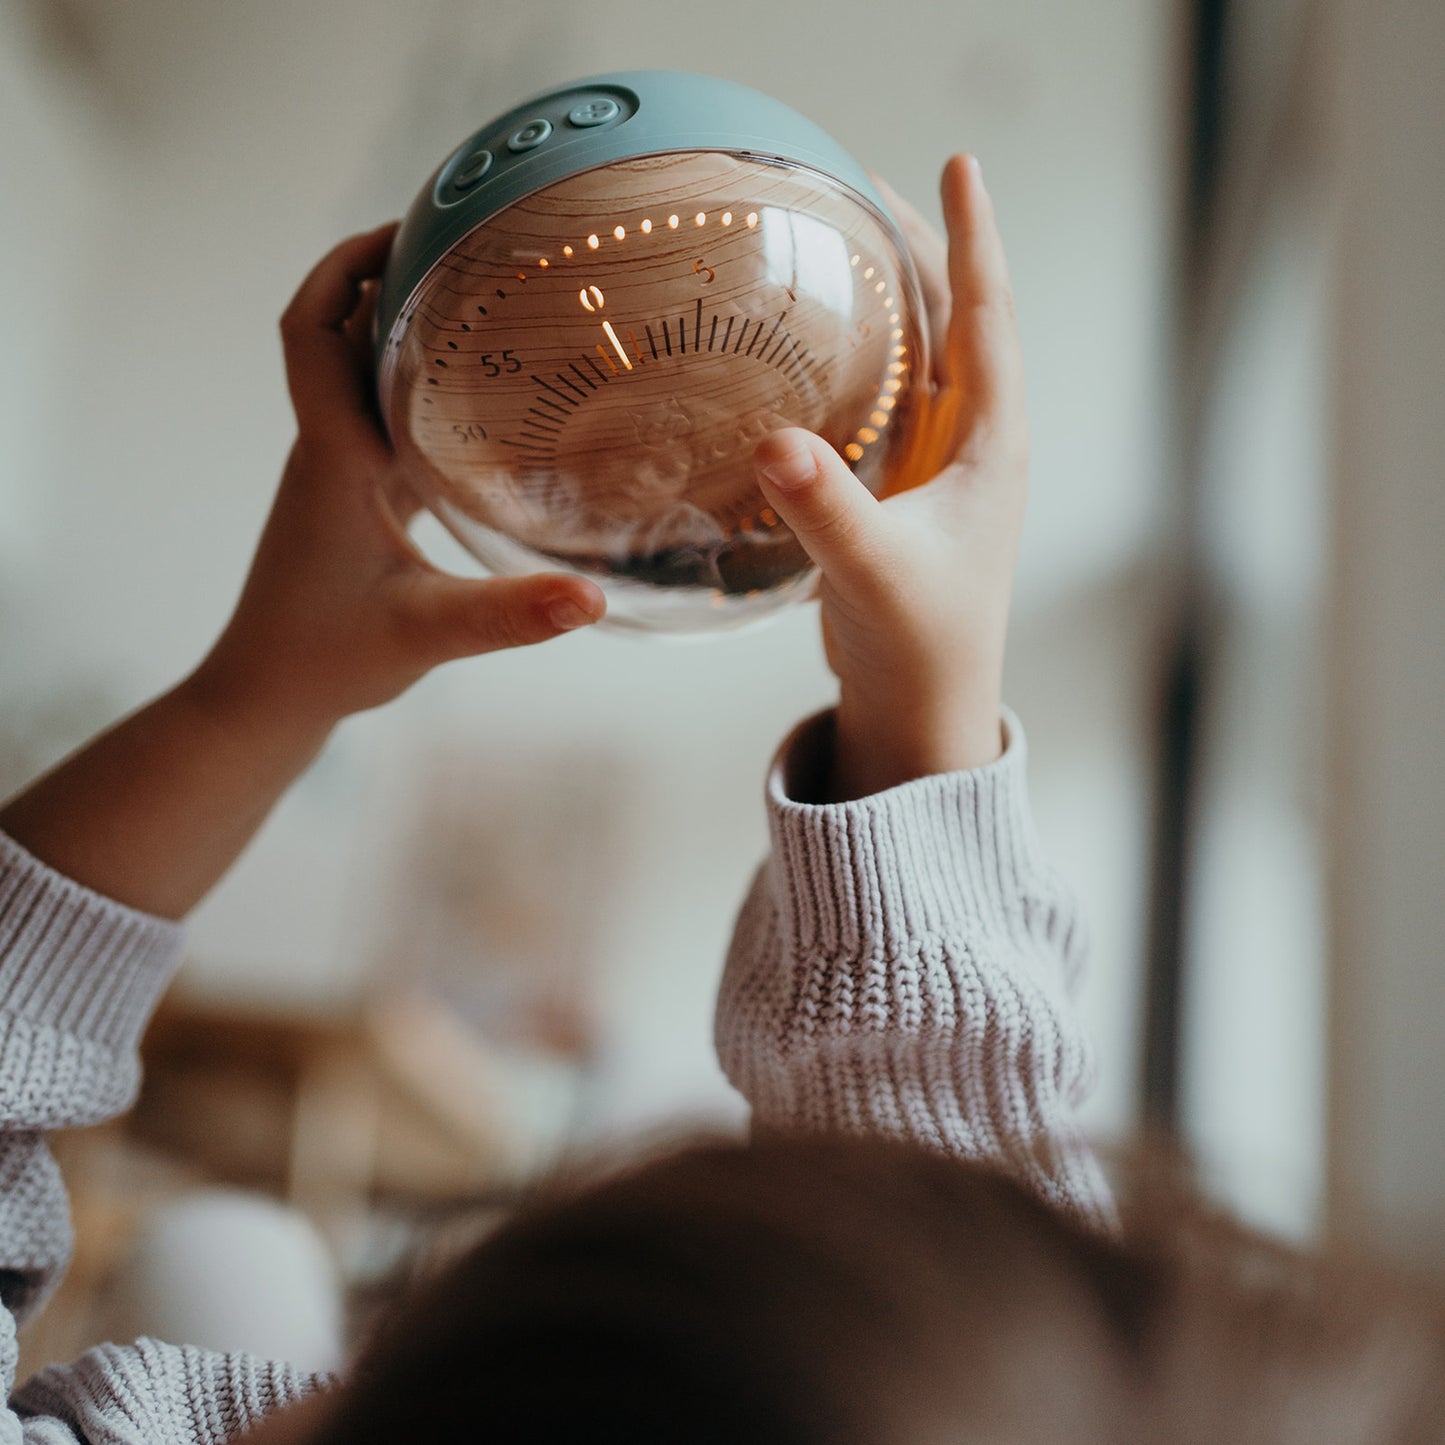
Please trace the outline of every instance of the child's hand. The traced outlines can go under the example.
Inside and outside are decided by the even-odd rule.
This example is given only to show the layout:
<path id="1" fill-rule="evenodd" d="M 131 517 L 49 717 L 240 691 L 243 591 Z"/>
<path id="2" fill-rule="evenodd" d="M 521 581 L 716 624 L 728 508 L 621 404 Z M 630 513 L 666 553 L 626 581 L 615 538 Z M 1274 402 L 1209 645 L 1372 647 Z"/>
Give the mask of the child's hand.
<path id="1" fill-rule="evenodd" d="M 755 459 L 763 492 L 820 568 L 822 621 L 828 661 L 841 682 L 830 800 L 858 797 L 930 773 L 980 766 L 1000 756 L 1002 667 L 1012 578 L 1025 502 L 1028 456 L 1022 359 L 1002 244 L 976 162 L 960 155 L 949 161 L 941 181 L 948 249 L 912 209 L 891 195 L 922 276 L 933 341 L 934 372 L 924 444 L 932 480 L 881 502 L 873 497 L 826 442 L 799 428 L 784 429 L 760 444 Z"/>
<path id="2" fill-rule="evenodd" d="M 392 224 L 342 243 L 316 265 L 280 321 L 289 387 L 298 424 L 297 436 L 235 616 L 192 681 L 209 699 L 246 712 L 279 709 L 283 717 L 323 729 L 350 713 L 385 703 L 444 660 L 542 641 L 599 619 L 606 606 L 593 583 L 568 574 L 465 580 L 444 574 L 426 562 L 407 537 L 405 525 L 416 510 L 374 409 L 366 344 L 375 287 L 396 229 Z"/>

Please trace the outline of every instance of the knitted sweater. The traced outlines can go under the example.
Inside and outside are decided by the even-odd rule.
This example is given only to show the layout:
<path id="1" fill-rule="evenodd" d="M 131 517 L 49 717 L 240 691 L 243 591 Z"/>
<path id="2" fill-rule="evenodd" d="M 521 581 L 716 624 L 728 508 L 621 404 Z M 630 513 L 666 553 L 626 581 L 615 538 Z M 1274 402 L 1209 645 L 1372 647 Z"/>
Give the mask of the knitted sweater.
<path id="1" fill-rule="evenodd" d="M 741 910 L 720 991 L 715 1036 L 725 1072 L 751 1103 L 755 1129 L 876 1132 L 1011 1169 L 1048 1200 L 1095 1217 L 1107 1217 L 1108 1195 L 1072 1118 L 1088 1079 L 1087 1053 L 1067 999 L 1083 952 L 1075 908 L 1041 857 L 1025 800 L 1025 741 L 1015 719 L 1007 717 L 1008 749 L 997 763 L 971 772 L 928 777 L 853 803 L 809 804 L 829 746 L 830 717 L 802 724 L 775 760 L 766 791 L 773 848 Z M 43 1136 L 48 1129 L 96 1123 L 127 1108 L 137 1088 L 139 1035 L 181 957 L 181 928 L 127 908 L 61 876 L 0 834 L 0 1311 L 0 1444 L 220 1445 L 277 1408 L 328 1384 L 277 1362 L 149 1341 L 93 1348 L 72 1364 L 49 1366 L 15 1390 L 16 1322 L 39 1309 L 66 1265 L 71 1241 L 65 1190 Z"/>

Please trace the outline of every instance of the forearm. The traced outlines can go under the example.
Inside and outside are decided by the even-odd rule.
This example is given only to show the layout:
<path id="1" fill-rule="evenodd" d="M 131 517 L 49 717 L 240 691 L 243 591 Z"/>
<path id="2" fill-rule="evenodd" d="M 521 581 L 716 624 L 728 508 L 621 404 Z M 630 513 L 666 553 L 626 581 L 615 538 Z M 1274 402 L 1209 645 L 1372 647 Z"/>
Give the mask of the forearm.
<path id="1" fill-rule="evenodd" d="M 1083 948 L 1076 905 L 1041 858 L 1026 804 L 1024 738 L 1016 733 L 1003 757 L 972 771 L 930 776 L 858 801 L 819 806 L 800 801 L 796 787 L 828 772 L 831 718 L 809 723 L 783 755 L 768 788 L 774 852 L 742 912 L 719 996 L 716 1039 L 724 1069 L 752 1104 L 755 1126 L 768 1130 L 875 1133 L 1005 1169 L 1050 1201 L 1096 1219 L 1109 1217 L 1108 1193 L 1077 1126 L 1076 1110 L 1091 1080 L 1089 1054 L 1068 994 Z"/>
<path id="2" fill-rule="evenodd" d="M 0 828 L 49 866 L 91 889 L 145 913 L 176 919 L 187 913 L 223 875 L 271 811 L 280 796 L 318 752 L 330 728 L 259 709 L 250 709 L 213 687 L 203 670 L 114 726 L 0 808 Z"/>

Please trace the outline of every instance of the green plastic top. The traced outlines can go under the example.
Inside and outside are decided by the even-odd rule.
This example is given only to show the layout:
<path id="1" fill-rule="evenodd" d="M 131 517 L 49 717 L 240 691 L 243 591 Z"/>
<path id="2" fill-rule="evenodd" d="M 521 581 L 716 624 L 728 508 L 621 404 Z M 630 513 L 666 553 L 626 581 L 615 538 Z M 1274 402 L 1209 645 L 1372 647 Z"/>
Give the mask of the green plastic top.
<path id="1" fill-rule="evenodd" d="M 855 192 L 898 231 L 897 223 L 861 165 L 820 127 L 776 99 L 739 84 L 712 76 L 661 70 L 618 72 L 584 79 L 546 92 L 511 109 L 472 134 L 431 176 L 405 216 L 383 278 L 374 334 L 378 362 L 403 306 L 438 260 L 472 230 L 523 197 L 577 172 L 632 158 L 681 151 L 719 151 L 793 163 L 821 172 Z"/>

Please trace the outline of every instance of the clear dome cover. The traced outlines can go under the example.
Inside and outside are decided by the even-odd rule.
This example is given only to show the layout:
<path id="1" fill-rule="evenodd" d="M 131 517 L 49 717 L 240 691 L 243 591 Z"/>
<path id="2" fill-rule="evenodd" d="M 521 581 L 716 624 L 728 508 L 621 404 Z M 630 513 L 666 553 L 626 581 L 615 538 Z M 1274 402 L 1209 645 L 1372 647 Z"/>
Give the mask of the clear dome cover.
<path id="1" fill-rule="evenodd" d="M 603 585 L 612 623 L 656 631 L 705 631 L 749 622 L 807 594 L 813 581 L 807 557 L 756 486 L 750 458 L 758 442 L 780 426 L 800 425 L 828 439 L 875 494 L 901 467 L 919 423 L 912 377 L 928 373 L 917 276 L 893 224 L 848 187 L 802 166 L 719 152 L 684 152 L 620 161 L 577 173 L 520 199 L 473 230 L 438 259 L 403 306 L 383 349 L 380 388 L 384 416 L 400 458 L 422 499 L 472 554 L 496 572 L 575 569 Z"/>

